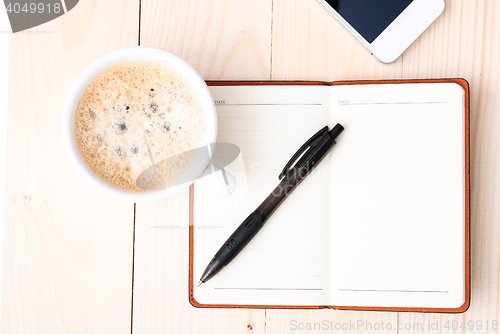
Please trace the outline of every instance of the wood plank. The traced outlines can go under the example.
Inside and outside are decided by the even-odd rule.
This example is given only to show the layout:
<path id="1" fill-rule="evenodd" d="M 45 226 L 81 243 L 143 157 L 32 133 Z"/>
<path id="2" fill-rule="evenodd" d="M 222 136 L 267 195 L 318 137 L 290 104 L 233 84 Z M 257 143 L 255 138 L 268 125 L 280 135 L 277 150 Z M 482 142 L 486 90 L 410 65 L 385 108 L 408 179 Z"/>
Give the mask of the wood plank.
<path id="1" fill-rule="evenodd" d="M 84 0 L 69 13 L 57 19 L 26 32 L 10 35 L 8 132 L 4 264 L 3 276 L 2 333 L 75 333 L 130 332 L 134 204 L 117 201 L 100 194 L 82 179 L 70 163 L 63 146 L 61 130 L 61 110 L 66 93 L 73 81 L 86 65 L 103 54 L 119 47 L 136 45 L 138 37 L 138 0 L 124 0 L 118 5 L 111 1 Z"/>
<path id="2" fill-rule="evenodd" d="M 273 24 L 272 75 L 273 80 L 320 80 L 324 81 L 386 79 L 393 78 L 401 78 L 403 74 L 403 63 L 402 58 L 391 64 L 383 64 L 374 57 L 333 17 L 315 0 L 299 0 L 295 1 L 281 0 L 274 0 L 273 13 Z M 365 327 L 368 323 L 379 325 L 390 323 L 390 329 L 385 328 L 383 332 L 396 333 L 397 312 L 366 312 L 323 310 L 318 311 L 278 310 L 267 310 L 267 322 L 268 333 L 295 333 L 300 329 L 299 324 L 312 326 L 312 330 L 305 330 L 300 332 L 309 333 L 316 332 L 313 326 L 327 326 L 329 331 L 335 331 L 335 326 L 345 326 L 341 331 L 352 333 L 372 333 L 381 332 L 381 328 Z M 350 327 L 359 320 L 363 321 L 365 325 Z"/>
<path id="3" fill-rule="evenodd" d="M 137 205 L 135 239 L 133 326 L 133 333 L 173 332 L 178 333 L 265 333 L 265 310 L 213 309 L 197 309 L 190 305 L 188 298 L 188 280 L 189 238 L 188 228 L 181 229 L 177 226 L 187 226 L 189 222 L 189 192 L 187 191 L 161 202 Z M 270 80 L 271 20 L 271 0 L 257 0 L 245 3 L 225 0 L 162 1 L 158 0 L 142 0 L 141 35 L 141 45 L 158 47 L 177 54 L 190 63 L 205 79 L 218 80 Z M 164 226 L 155 229 L 151 226 Z"/>
<path id="4" fill-rule="evenodd" d="M 384 64 L 380 62 L 366 49 L 316 0 L 273 0 L 273 33 L 272 56 L 272 80 L 311 80 L 315 81 L 362 80 L 396 78 L 402 78 L 402 58 L 391 64 Z"/>
<path id="5" fill-rule="evenodd" d="M 188 224 L 189 218 L 189 204 L 186 200 L 189 195 L 189 189 L 168 200 L 162 202 L 137 205 L 136 217 L 134 285 L 133 332 L 140 333 L 264 333 L 265 319 L 265 310 L 225 309 L 198 309 L 190 305 L 188 298 L 189 240 Z"/>
<path id="6" fill-rule="evenodd" d="M 267 310 L 266 326 L 267 330 L 266 332 L 271 334 L 276 333 L 318 333 L 322 332 L 327 333 L 360 333 L 365 334 L 388 333 L 397 333 L 397 312 L 378 312 L 340 311 L 329 309 L 310 311 L 302 310 Z"/>
<path id="7" fill-rule="evenodd" d="M 465 333 L 490 333 L 498 332 L 492 326 L 492 321 L 500 319 L 499 296 L 500 272 L 500 208 L 498 204 L 500 200 L 500 176 L 498 172 L 500 157 L 500 112 L 500 97 L 498 93 L 500 89 L 500 62 L 498 61 L 500 52 L 500 3 L 492 1 L 447 0 L 445 13 L 406 53 L 404 59 L 404 77 L 409 78 L 438 77 L 463 77 L 469 81 L 471 93 L 471 215 L 472 302 L 469 310 L 465 314 L 451 315 L 427 314 L 400 314 L 401 322 L 417 322 L 426 324 L 423 333 L 436 333 L 428 328 L 428 323 L 434 324 L 438 322 L 439 328 L 442 332 Z M 449 328 L 444 328 L 448 321 Z M 485 327 L 489 320 L 489 328 Z M 459 328 L 464 324 L 466 328 Z"/>
<path id="8" fill-rule="evenodd" d="M 142 2 L 141 39 L 141 45 L 158 47 L 173 52 L 188 62 L 207 80 L 260 80 L 269 78 L 270 66 L 271 0 L 262 0 L 239 2 L 224 0 L 195 0 L 191 1 L 171 0 L 167 1 L 145 0 Z"/>

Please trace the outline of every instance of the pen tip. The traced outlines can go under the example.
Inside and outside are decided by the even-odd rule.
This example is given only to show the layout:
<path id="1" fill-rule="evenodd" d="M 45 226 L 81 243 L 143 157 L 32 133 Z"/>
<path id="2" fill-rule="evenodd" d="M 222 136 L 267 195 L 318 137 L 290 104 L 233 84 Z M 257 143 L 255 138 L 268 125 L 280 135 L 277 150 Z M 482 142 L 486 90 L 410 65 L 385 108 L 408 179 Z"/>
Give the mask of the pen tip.
<path id="1" fill-rule="evenodd" d="M 201 279 L 197 285 L 198 288 L 203 282 L 202 283 Z"/>

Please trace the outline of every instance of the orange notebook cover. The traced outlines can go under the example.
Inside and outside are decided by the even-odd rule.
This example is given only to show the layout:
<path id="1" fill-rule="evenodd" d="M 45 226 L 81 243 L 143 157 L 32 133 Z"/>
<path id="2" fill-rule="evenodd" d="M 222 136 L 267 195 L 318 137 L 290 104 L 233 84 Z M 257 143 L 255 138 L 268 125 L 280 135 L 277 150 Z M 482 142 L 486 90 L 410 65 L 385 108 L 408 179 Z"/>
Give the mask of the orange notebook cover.
<path id="1" fill-rule="evenodd" d="M 360 88 L 365 85 L 414 84 L 454 83 L 462 87 L 464 92 L 463 96 L 464 118 L 462 122 L 463 151 L 463 161 L 465 162 L 462 185 L 464 194 L 463 203 L 464 212 L 460 213 L 464 219 L 463 243 L 464 254 L 456 254 L 466 261 L 462 264 L 463 272 L 459 275 L 463 275 L 465 284 L 463 293 L 465 300 L 461 306 L 448 308 L 438 307 L 405 307 L 377 306 L 346 306 L 324 305 L 274 305 L 249 304 L 201 303 L 196 300 L 194 290 L 199 277 L 194 277 L 194 270 L 193 266 L 194 260 L 195 235 L 199 230 L 195 228 L 198 218 L 195 213 L 195 206 L 200 205 L 194 198 L 198 188 L 193 185 L 190 189 L 190 215 L 189 238 L 190 243 L 189 268 L 189 299 L 191 304 L 196 307 L 207 308 L 267 308 L 290 309 L 322 309 L 327 308 L 347 310 L 356 310 L 422 312 L 459 313 L 465 312 L 470 304 L 470 204 L 470 154 L 469 115 L 470 111 L 469 100 L 469 87 L 467 81 L 463 79 L 434 79 L 430 80 L 395 80 L 373 81 L 345 81 L 328 83 L 324 82 L 308 82 L 294 81 L 290 82 L 276 81 L 212 81 L 207 83 L 210 87 L 225 86 L 314 86 L 340 86 L 355 85 Z M 215 253 L 221 245 L 217 245 L 216 249 L 210 252 Z M 346 104 L 356 104 L 356 103 L 345 101 Z M 224 101 L 216 101 L 216 104 L 224 103 Z M 218 275 L 223 275 L 225 269 Z M 343 104 L 344 100 L 338 103 Z M 333 165 L 335 160 L 331 160 Z"/>

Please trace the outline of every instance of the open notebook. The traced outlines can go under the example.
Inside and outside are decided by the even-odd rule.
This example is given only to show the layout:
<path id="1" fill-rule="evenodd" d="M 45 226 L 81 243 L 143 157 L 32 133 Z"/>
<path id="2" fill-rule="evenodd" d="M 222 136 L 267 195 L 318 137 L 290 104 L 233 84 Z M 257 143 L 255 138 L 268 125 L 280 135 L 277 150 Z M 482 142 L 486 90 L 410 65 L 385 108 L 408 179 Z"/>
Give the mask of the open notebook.
<path id="1" fill-rule="evenodd" d="M 210 88 L 216 103 L 219 123 L 218 142 L 237 144 L 241 150 L 240 158 L 226 168 L 239 181 L 236 190 L 231 196 L 218 195 L 198 182 L 191 190 L 190 262 L 190 301 L 197 307 L 284 307 L 459 312 L 465 311 L 469 304 L 469 114 L 467 81 L 460 79 L 445 80 L 314 83 L 248 83 L 212 82 Z M 288 160 L 310 136 L 326 125 L 332 126 L 340 122 L 345 128 L 332 151 L 280 207 L 246 248 L 214 278 L 198 288 L 194 286 L 208 263 L 226 239 L 278 184 L 278 175 Z"/>

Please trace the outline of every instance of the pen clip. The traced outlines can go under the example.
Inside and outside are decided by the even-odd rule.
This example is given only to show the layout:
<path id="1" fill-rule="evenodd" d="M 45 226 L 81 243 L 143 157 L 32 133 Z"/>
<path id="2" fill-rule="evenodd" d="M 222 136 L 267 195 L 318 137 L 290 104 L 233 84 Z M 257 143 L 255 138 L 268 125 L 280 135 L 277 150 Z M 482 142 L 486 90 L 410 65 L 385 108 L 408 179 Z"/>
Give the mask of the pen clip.
<path id="1" fill-rule="evenodd" d="M 328 132 L 328 126 L 326 126 L 320 130 L 304 143 L 292 157 L 285 166 L 281 173 L 280 172 L 279 178 L 280 180 L 286 176 L 291 168 L 291 166 L 306 150 L 307 149 L 314 145 L 317 140 L 326 133 Z"/>

